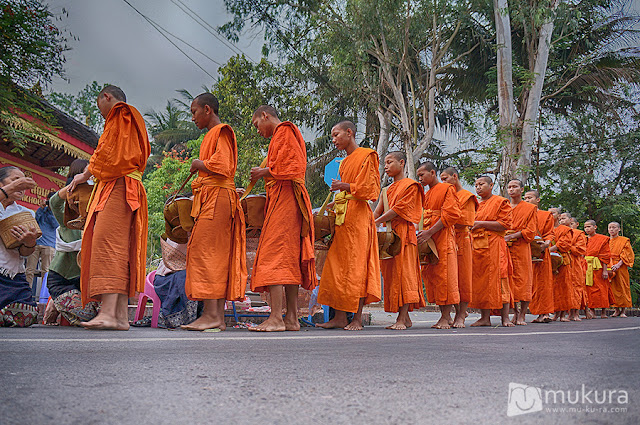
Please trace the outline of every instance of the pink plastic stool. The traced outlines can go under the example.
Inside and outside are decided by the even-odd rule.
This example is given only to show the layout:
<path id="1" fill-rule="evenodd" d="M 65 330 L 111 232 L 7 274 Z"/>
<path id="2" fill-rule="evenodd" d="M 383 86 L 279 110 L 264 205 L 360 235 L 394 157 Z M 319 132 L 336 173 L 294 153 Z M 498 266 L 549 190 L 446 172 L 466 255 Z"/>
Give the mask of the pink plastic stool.
<path id="1" fill-rule="evenodd" d="M 146 278 L 144 292 L 139 294 L 137 307 L 134 321 L 141 320 L 144 316 L 145 309 L 148 297 L 152 300 L 153 304 L 151 327 L 156 329 L 158 326 L 158 321 L 161 304 L 159 298 L 156 293 L 153 284 L 156 272 L 157 271 L 153 271 L 148 274 Z"/>

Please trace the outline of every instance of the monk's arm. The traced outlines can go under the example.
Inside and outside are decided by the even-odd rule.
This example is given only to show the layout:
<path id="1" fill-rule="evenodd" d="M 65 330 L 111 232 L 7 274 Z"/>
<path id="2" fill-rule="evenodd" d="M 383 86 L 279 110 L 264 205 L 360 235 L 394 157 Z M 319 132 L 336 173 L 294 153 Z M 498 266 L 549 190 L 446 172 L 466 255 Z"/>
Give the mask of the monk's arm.
<path id="1" fill-rule="evenodd" d="M 376 207 L 374 211 L 374 218 L 376 219 L 382 215 L 384 211 L 384 207 L 382 202 L 379 202 Z"/>
<path id="2" fill-rule="evenodd" d="M 92 174 L 89 169 L 89 165 L 86 166 L 84 172 L 80 173 L 75 176 L 74 177 L 72 181 L 67 187 L 67 189 L 68 193 L 72 193 L 76 186 L 79 184 L 85 183 L 91 178 Z"/>
<path id="3" fill-rule="evenodd" d="M 619 262 L 615 264 L 611 267 L 612 271 L 613 272 L 617 271 L 624 263 L 623 260 L 620 260 Z"/>
<path id="4" fill-rule="evenodd" d="M 351 185 L 350 183 L 346 183 L 338 180 L 332 179 L 331 189 L 329 190 L 334 191 L 347 191 L 345 192 L 351 193 Z"/>
<path id="5" fill-rule="evenodd" d="M 395 218 L 399 216 L 398 215 L 393 209 L 389 209 L 389 210 L 378 217 L 375 222 L 377 226 L 378 225 L 382 223 L 390 221 Z"/>
<path id="6" fill-rule="evenodd" d="M 200 171 L 204 172 L 211 175 L 222 175 L 222 174 L 214 172 L 207 168 L 203 160 L 198 159 L 194 159 L 191 164 L 190 171 L 192 173 Z"/>
<path id="7" fill-rule="evenodd" d="M 474 225 L 471 230 L 473 230 L 479 228 L 483 228 L 491 231 L 498 232 L 502 232 L 506 230 L 506 229 L 500 222 L 496 221 L 475 221 Z"/>
<path id="8" fill-rule="evenodd" d="M 505 241 L 507 241 L 519 239 L 523 237 L 521 231 L 519 231 L 512 234 L 504 236 Z"/>

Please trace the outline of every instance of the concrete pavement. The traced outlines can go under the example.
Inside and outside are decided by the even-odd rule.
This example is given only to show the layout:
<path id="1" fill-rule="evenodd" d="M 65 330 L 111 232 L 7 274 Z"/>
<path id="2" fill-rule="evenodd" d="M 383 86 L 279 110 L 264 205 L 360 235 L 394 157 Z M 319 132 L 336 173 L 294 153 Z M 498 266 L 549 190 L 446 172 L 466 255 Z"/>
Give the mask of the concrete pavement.
<path id="1" fill-rule="evenodd" d="M 218 334 L 136 328 L 128 332 L 95 332 L 74 328 L 51 328 L 40 326 L 24 329 L 0 329 L 0 424 L 92 424 L 273 423 L 277 424 L 318 423 L 343 424 L 456 423 L 595 423 L 640 424 L 640 363 L 636 354 L 640 343 L 640 318 L 594 320 L 577 323 L 530 324 L 526 327 L 435 330 L 429 328 L 437 319 L 437 313 L 413 313 L 414 327 L 407 331 L 387 331 L 381 326 L 392 322 L 394 315 L 373 311 L 373 325 L 360 332 L 306 328 L 299 332 L 257 334 L 236 328 Z M 507 417 L 510 394 L 510 414 L 528 412 L 519 416 Z M 607 396 L 605 404 L 593 399 Z"/>

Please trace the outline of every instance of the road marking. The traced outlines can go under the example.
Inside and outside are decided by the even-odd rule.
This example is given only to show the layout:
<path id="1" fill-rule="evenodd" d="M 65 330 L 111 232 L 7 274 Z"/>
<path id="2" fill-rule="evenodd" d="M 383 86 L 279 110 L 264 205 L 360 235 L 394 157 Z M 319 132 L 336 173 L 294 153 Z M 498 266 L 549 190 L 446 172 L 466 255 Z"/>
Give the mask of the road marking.
<path id="1" fill-rule="evenodd" d="M 427 334 L 421 333 L 395 333 L 391 331 L 387 334 L 373 334 L 350 332 L 338 335 L 320 335 L 280 336 L 274 333 L 257 335 L 238 336 L 232 335 L 226 336 L 208 336 L 204 334 L 198 337 L 144 337 L 122 338 L 0 338 L 2 342 L 88 342 L 149 342 L 172 341 L 254 341 L 311 340 L 352 339 L 370 338 L 375 339 L 408 338 L 448 337 L 469 336 L 533 336 L 542 335 L 577 334 L 614 332 L 639 330 L 640 326 L 631 327 L 591 330 L 561 331 L 503 333 L 476 332 L 470 333 L 456 333 L 457 331 L 446 333 L 431 333 Z"/>

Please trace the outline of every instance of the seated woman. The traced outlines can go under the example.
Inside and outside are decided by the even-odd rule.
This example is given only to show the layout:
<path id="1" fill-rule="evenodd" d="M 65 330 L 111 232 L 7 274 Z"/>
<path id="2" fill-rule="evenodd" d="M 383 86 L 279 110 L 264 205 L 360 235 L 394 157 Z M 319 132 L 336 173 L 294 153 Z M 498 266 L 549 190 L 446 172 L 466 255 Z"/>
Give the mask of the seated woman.
<path id="1" fill-rule="evenodd" d="M 98 303 L 90 302 L 84 307 L 82 306 L 80 288 L 80 270 L 77 259 L 81 244 L 82 231 L 66 228 L 64 217 L 65 202 L 67 198 L 67 186 L 61 189 L 50 198 L 50 207 L 56 219 L 60 225 L 56 232 L 56 252 L 50 266 L 47 278 L 47 285 L 52 301 L 47 306 L 44 322 L 49 325 L 56 324 L 57 313 L 61 314 L 71 325 L 78 326 L 83 322 L 93 319 L 97 314 Z M 70 166 L 66 184 L 71 182 L 75 175 L 83 172 L 89 161 L 80 159 L 75 159 Z"/>
<path id="2" fill-rule="evenodd" d="M 37 229 L 22 225 L 12 227 L 11 233 L 21 244 L 18 248 L 8 249 L 0 242 L 0 326 L 21 327 L 26 327 L 35 323 L 37 319 L 37 308 L 32 296 L 31 288 L 25 277 L 24 259 L 34 252 L 36 245 Z M 16 167 L 8 166 L 0 168 L 0 221 L 19 212 L 28 211 L 35 217 L 34 211 L 19 205 L 15 202 L 23 198 L 26 189 L 11 191 L 6 189 L 11 183 L 25 178 L 23 172 Z"/>

